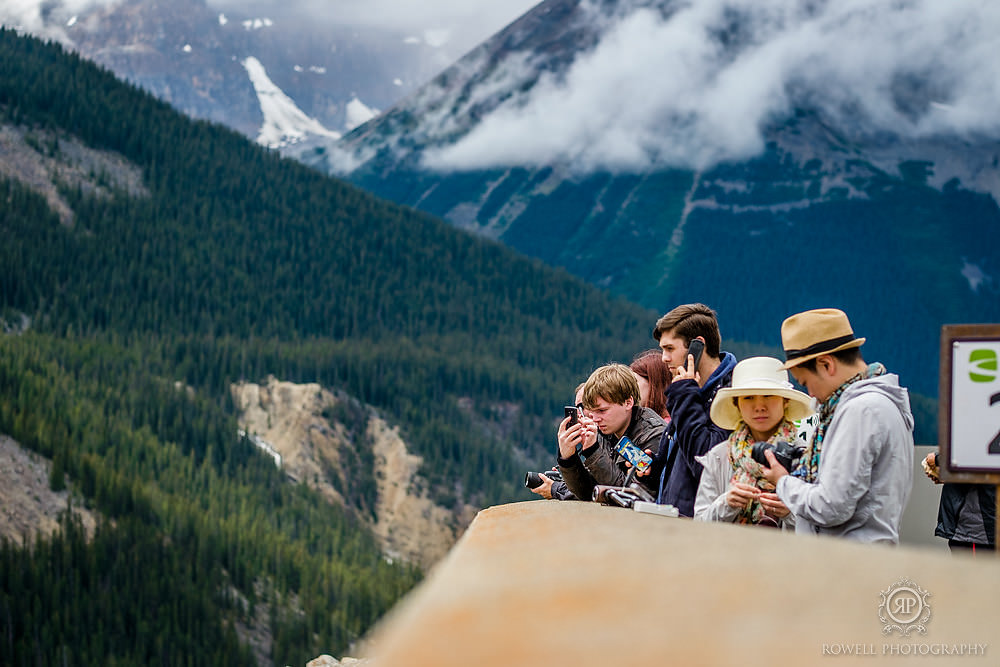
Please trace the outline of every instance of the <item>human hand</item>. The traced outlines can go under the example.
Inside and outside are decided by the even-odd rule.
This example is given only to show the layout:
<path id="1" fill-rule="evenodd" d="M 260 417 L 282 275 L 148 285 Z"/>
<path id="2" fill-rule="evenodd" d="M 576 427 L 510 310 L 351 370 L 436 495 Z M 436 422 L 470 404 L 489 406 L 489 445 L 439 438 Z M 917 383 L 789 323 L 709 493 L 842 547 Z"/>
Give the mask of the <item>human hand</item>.
<path id="1" fill-rule="evenodd" d="M 941 484 L 940 473 L 937 463 L 937 452 L 930 452 L 921 463 L 926 476 L 936 484 Z"/>
<path id="2" fill-rule="evenodd" d="M 687 354 L 687 361 L 685 365 L 671 368 L 673 375 L 673 381 L 688 379 L 694 380 L 700 384 L 700 376 L 697 372 L 694 362 L 694 356 L 691 354 Z"/>
<path id="3" fill-rule="evenodd" d="M 729 506 L 736 509 L 743 509 L 749 506 L 752 501 L 758 499 L 761 492 L 757 487 L 743 483 L 736 482 L 732 482 L 726 494 L 726 501 Z"/>
<path id="4" fill-rule="evenodd" d="M 637 470 L 636 475 L 638 477 L 645 477 L 650 475 L 652 471 L 652 465 L 650 465 L 641 471 Z M 653 458 L 653 453 L 651 449 L 645 449 L 644 452 L 652 458 Z"/>
<path id="5" fill-rule="evenodd" d="M 768 515 L 776 519 L 782 519 L 786 517 L 790 514 L 790 510 L 785 506 L 776 493 L 770 492 L 763 492 L 758 499 L 765 511 Z"/>
<path id="6" fill-rule="evenodd" d="M 781 477 L 788 475 L 788 471 L 778 462 L 774 455 L 773 450 L 767 448 L 764 453 L 769 465 L 767 466 L 761 466 L 761 476 L 776 486 Z"/>
<path id="7" fill-rule="evenodd" d="M 570 417 L 566 417 L 561 423 L 557 435 L 560 458 L 567 459 L 576 453 L 577 447 L 582 441 L 585 428 L 581 421 L 569 426 Z"/>
<path id="8" fill-rule="evenodd" d="M 552 494 L 551 489 L 553 485 L 553 480 L 543 473 L 540 476 L 541 484 L 537 487 L 530 489 L 531 492 L 539 495 L 546 499 L 552 499 Z"/>
<path id="9" fill-rule="evenodd" d="M 583 429 L 581 436 L 581 449 L 586 449 L 594 445 L 597 440 L 598 426 L 593 420 L 583 415 L 580 419 Z"/>

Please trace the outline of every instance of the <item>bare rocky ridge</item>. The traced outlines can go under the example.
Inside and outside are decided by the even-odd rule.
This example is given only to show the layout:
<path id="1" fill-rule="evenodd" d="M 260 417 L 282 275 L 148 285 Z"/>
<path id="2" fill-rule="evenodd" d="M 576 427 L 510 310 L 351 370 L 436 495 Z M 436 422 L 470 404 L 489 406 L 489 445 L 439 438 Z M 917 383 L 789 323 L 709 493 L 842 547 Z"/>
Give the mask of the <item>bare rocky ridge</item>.
<path id="1" fill-rule="evenodd" d="M 242 383 L 232 389 L 240 410 L 240 427 L 272 447 L 281 458 L 281 466 L 293 481 L 310 485 L 329 501 L 348 506 L 373 530 L 387 557 L 413 563 L 425 570 L 442 558 L 475 515 L 477 508 L 466 505 L 457 513 L 433 503 L 418 471 L 423 459 L 409 452 L 396 427 L 391 426 L 370 408 L 364 408 L 363 434 L 353 433 L 346 425 L 323 415 L 339 402 L 354 401 L 313 384 L 282 383 L 271 376 L 265 385 Z M 20 542 L 38 535 L 50 536 L 58 527 L 58 517 L 69 505 L 70 491 L 53 492 L 49 486 L 51 461 L 26 450 L 10 437 L 0 434 L 0 537 Z M 359 441 L 373 450 L 376 499 L 373 516 L 346 501 L 330 476 L 341 473 L 341 462 L 347 447 L 355 447 Z M 73 511 L 80 517 L 87 532 L 92 534 L 97 519 L 81 502 L 73 502 Z"/>
<path id="2" fill-rule="evenodd" d="M 371 408 L 363 408 L 355 400 L 343 395 L 337 395 L 315 383 L 296 384 L 269 377 L 264 385 L 246 382 L 234 385 L 232 391 L 239 410 L 239 426 L 264 449 L 270 448 L 280 459 L 280 465 L 294 481 L 307 484 L 328 500 L 359 510 L 339 490 L 332 476 L 343 474 L 347 448 L 371 446 L 374 457 L 374 473 L 377 492 L 373 520 L 365 511 L 358 511 L 359 516 L 373 529 L 387 557 L 402 559 L 426 569 L 445 554 L 475 515 L 476 508 L 464 506 L 458 514 L 432 502 L 418 472 L 423 459 L 409 452 L 396 427 L 392 427 Z M 336 406 L 353 402 L 353 411 L 361 410 L 362 418 L 353 427 L 324 415 L 337 414 Z"/>
<path id="3" fill-rule="evenodd" d="M 0 538 L 9 539 L 16 543 L 34 539 L 38 535 L 49 538 L 57 529 L 59 515 L 66 510 L 70 499 L 70 491 L 53 492 L 50 488 L 49 481 L 51 466 L 50 461 L 21 447 L 16 441 L 5 435 L 0 434 L 0 513 Z M 95 516 L 79 502 L 73 502 L 73 511 L 80 519 L 88 535 L 92 535 L 96 524 Z"/>
<path id="4" fill-rule="evenodd" d="M 146 190 L 143 184 L 141 170 L 116 153 L 89 148 L 72 137 L 59 136 L 48 130 L 30 130 L 20 126 L 0 125 L 0 176 L 20 181 L 43 196 L 52 210 L 58 215 L 62 224 L 69 226 L 74 223 L 74 214 L 59 192 L 57 187 L 60 183 L 99 195 L 107 195 L 112 187 L 123 189 L 133 196 L 146 196 Z"/>

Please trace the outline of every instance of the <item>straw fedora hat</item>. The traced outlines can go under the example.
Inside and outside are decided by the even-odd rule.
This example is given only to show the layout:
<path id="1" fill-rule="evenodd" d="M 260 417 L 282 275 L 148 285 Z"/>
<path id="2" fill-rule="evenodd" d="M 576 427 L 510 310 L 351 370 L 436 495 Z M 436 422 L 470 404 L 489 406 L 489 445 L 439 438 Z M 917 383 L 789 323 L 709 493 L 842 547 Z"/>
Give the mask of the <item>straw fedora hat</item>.
<path id="1" fill-rule="evenodd" d="M 845 313 L 837 309 L 817 309 L 799 313 L 788 318 L 781 324 L 781 335 L 786 359 L 784 369 L 791 368 L 822 355 L 862 346 L 866 338 L 856 338 Z"/>
<path id="2" fill-rule="evenodd" d="M 804 393 L 793 388 L 780 360 L 772 357 L 751 357 L 737 363 L 733 371 L 731 386 L 719 389 L 711 405 L 710 415 L 713 422 L 725 429 L 733 430 L 742 417 L 733 399 L 740 396 L 780 396 L 789 400 L 784 412 L 788 420 L 794 421 L 807 417 L 815 411 L 810 397 Z"/>

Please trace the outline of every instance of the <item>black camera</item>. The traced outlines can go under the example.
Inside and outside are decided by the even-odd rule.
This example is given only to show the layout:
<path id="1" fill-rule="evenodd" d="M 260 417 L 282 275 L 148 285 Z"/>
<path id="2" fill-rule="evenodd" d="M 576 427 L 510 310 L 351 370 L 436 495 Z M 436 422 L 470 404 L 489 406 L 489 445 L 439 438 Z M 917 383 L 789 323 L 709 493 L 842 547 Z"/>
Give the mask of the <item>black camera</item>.
<path id="1" fill-rule="evenodd" d="M 655 502 L 655 498 L 638 483 L 633 482 L 628 487 L 621 487 L 606 485 L 595 485 L 592 494 L 592 501 L 606 505 L 617 505 L 622 507 L 631 508 L 636 501 Z"/>
<path id="2" fill-rule="evenodd" d="M 554 481 L 562 481 L 562 477 L 560 472 L 555 470 L 550 470 L 542 472 L 530 472 L 526 473 L 524 484 L 526 488 L 532 489 L 536 488 L 542 484 L 542 480 L 541 478 L 543 475 Z"/>
<path id="3" fill-rule="evenodd" d="M 760 441 L 753 443 L 751 450 L 751 456 L 753 460 L 769 468 L 769 464 L 764 452 L 771 449 L 776 459 L 786 470 L 790 472 L 797 461 L 801 458 L 805 451 L 805 447 L 801 445 L 795 445 L 783 440 L 779 440 L 774 444 Z"/>

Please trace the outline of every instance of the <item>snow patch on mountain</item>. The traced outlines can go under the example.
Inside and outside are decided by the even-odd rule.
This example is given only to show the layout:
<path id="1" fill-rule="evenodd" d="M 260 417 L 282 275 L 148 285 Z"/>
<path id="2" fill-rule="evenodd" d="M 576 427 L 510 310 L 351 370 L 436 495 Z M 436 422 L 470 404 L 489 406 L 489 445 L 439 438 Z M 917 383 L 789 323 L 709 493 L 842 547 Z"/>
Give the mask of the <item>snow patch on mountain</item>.
<path id="1" fill-rule="evenodd" d="M 243 28 L 248 31 L 253 30 L 258 30 L 273 26 L 273 21 L 268 18 L 258 18 L 254 19 L 250 19 L 242 21 Z"/>
<path id="2" fill-rule="evenodd" d="M 361 125 L 378 115 L 379 111 L 369 107 L 362 102 L 356 97 L 350 100 L 346 106 L 346 114 L 345 127 L 348 132 Z"/>
<path id="3" fill-rule="evenodd" d="M 340 139 L 340 133 L 327 129 L 320 123 L 306 114 L 277 86 L 270 79 L 260 61 L 251 56 L 241 62 L 249 76 L 257 95 L 264 118 L 263 124 L 256 140 L 259 144 L 272 148 L 279 148 L 300 142 L 309 135 L 325 136 L 334 139 Z"/>

